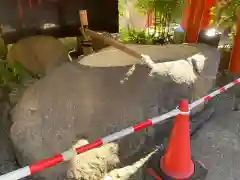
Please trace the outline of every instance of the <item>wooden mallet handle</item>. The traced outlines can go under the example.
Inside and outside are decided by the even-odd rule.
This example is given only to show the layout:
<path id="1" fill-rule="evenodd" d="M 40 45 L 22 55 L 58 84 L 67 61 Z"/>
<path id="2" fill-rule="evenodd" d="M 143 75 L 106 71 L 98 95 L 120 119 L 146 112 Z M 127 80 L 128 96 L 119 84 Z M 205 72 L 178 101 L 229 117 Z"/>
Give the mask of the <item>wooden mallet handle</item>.
<path id="1" fill-rule="evenodd" d="M 106 37 L 94 31 L 87 29 L 85 29 L 85 31 L 86 33 L 94 38 L 102 40 L 104 43 L 114 47 L 136 58 L 143 61 L 149 68 L 153 68 L 154 63 L 150 58 L 149 56 L 144 55 L 129 48 L 120 43 L 115 40 L 108 37 Z"/>
<path id="2" fill-rule="evenodd" d="M 88 22 L 87 11 L 85 10 L 80 10 L 79 13 L 81 26 L 83 27 L 83 26 L 87 27 L 88 26 Z"/>
<path id="3" fill-rule="evenodd" d="M 87 29 L 85 29 L 85 32 L 89 35 L 97 39 L 99 39 L 103 41 L 104 43 L 114 47 L 134 57 L 140 59 L 142 58 L 142 55 L 139 53 L 131 49 L 116 41 L 110 38 L 104 36 L 94 31 Z"/>

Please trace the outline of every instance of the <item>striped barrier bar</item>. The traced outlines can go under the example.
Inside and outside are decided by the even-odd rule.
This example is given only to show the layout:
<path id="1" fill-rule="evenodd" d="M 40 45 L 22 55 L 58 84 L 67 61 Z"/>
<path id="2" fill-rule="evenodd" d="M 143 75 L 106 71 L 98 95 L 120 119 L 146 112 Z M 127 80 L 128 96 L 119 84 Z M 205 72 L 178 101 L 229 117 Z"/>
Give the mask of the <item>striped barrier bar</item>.
<path id="1" fill-rule="evenodd" d="M 214 97 L 224 92 L 230 88 L 236 85 L 240 82 L 240 78 L 239 78 L 237 79 L 236 79 L 233 81 L 222 87 L 217 90 L 214 91 L 208 95 L 203 97 L 198 100 L 195 101 L 189 105 L 189 109 L 192 109 L 205 102 L 210 100 Z"/>
<path id="2" fill-rule="evenodd" d="M 0 180 L 16 180 L 29 176 L 38 172 L 56 165 L 62 162 L 67 161 L 68 161 L 78 154 L 100 147 L 105 144 L 118 140 L 126 136 L 146 128 L 155 125 L 153 124 L 162 123 L 166 121 L 166 120 L 179 114 L 181 112 L 177 109 L 174 109 L 160 116 L 144 121 L 143 122 L 114 133 L 93 142 L 77 148 L 75 149 L 70 149 L 62 153 L 57 155 L 50 158 L 45 159 L 33 164 L 8 173 L 0 176 Z M 213 97 L 218 95 L 224 92 L 228 89 L 236 85 L 240 82 L 240 78 L 239 78 L 228 84 L 211 93 L 210 94 L 199 99 L 190 104 L 189 107 L 190 110 L 207 101 L 211 100 Z"/>

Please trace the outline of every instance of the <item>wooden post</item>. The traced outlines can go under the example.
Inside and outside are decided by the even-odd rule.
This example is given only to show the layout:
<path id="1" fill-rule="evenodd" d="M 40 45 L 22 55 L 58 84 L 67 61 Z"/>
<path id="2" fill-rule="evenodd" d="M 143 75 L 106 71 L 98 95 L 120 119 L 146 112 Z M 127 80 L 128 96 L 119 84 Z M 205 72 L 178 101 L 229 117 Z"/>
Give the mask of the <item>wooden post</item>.
<path id="1" fill-rule="evenodd" d="M 80 10 L 79 13 L 81 25 L 82 26 L 86 28 L 88 27 L 88 22 L 87 11 L 85 10 Z"/>
<path id="2" fill-rule="evenodd" d="M 191 0 L 190 3 L 190 5 L 188 19 L 186 26 L 186 33 L 185 42 L 188 43 L 196 43 L 198 39 L 198 35 L 200 31 L 203 14 L 205 6 L 205 0 Z"/>
<path id="3" fill-rule="evenodd" d="M 234 41 L 234 45 L 232 51 L 230 60 L 229 71 L 234 74 L 240 74 L 240 58 L 239 54 L 240 46 L 240 13 L 237 18 L 237 30 L 236 35 Z"/>
<path id="4" fill-rule="evenodd" d="M 215 3 L 216 5 L 216 0 L 206 0 L 204 9 L 203 13 L 203 17 L 201 23 L 201 29 L 205 29 L 205 28 L 209 27 L 211 20 L 213 20 L 213 16 L 209 13 L 211 13 L 211 8 L 214 7 Z"/>
<path id="5" fill-rule="evenodd" d="M 147 21 L 146 28 L 150 29 L 149 28 L 153 25 L 153 15 L 152 11 L 148 11 L 147 14 Z"/>
<path id="6" fill-rule="evenodd" d="M 32 0 L 28 0 L 28 5 L 31 10 L 33 8 L 33 4 Z"/>
<path id="7" fill-rule="evenodd" d="M 87 27 L 88 29 L 88 22 L 87 11 L 85 10 L 80 10 L 79 13 L 80 20 L 81 26 L 80 30 L 83 37 L 83 39 L 81 43 L 78 44 L 81 44 L 81 49 L 82 47 L 83 53 L 84 55 L 88 55 L 93 53 L 93 51 L 91 39 L 90 37 L 86 35 L 85 30 Z"/>
<path id="8" fill-rule="evenodd" d="M 184 7 L 182 20 L 181 21 L 181 27 L 185 30 L 186 30 L 188 22 L 190 19 L 189 20 L 190 6 L 191 8 L 190 3 L 192 1 L 188 0 L 185 0 L 185 3 L 188 4 Z"/>
<path id="9" fill-rule="evenodd" d="M 19 18 L 22 24 L 23 16 L 23 9 L 22 5 L 21 0 L 18 0 L 17 3 L 18 8 L 18 12 Z"/>
<path id="10" fill-rule="evenodd" d="M 201 29 L 207 28 L 210 23 L 210 22 L 212 18 L 210 14 L 210 12 L 211 8 L 215 5 L 216 1 L 217 0 L 205 0 L 205 2 L 205 4 L 202 16 L 201 25 Z M 185 30 L 186 30 L 188 24 L 193 20 L 192 15 L 190 15 L 191 8 L 191 0 L 185 0 L 185 1 L 187 4 L 184 9 L 183 15 L 181 23 L 181 27 Z M 201 0 L 203 1 L 204 1 L 204 0 Z M 190 19 L 189 17 L 190 16 Z"/>

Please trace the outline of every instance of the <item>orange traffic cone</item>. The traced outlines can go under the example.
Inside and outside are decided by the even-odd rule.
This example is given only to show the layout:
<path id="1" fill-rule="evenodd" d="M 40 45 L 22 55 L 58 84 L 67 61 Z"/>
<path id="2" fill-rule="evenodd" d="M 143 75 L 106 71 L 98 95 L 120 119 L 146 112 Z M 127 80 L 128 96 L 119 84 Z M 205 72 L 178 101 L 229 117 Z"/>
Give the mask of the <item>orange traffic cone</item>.
<path id="1" fill-rule="evenodd" d="M 161 161 L 160 166 L 162 171 L 168 176 L 177 179 L 186 179 L 192 176 L 194 172 L 194 165 L 191 159 L 190 135 L 190 130 L 189 132 L 190 127 L 189 122 L 189 116 L 188 101 L 186 100 L 182 100 L 179 105 L 180 114 L 176 116 L 173 127 L 170 137 L 167 149 L 166 148 L 165 154 L 161 159 Z"/>
<path id="2" fill-rule="evenodd" d="M 189 115 L 188 100 L 183 100 L 179 103 L 179 107 L 180 113 L 176 117 L 173 123 L 173 128 L 170 135 L 168 144 L 166 149 L 164 150 L 161 149 L 155 153 L 149 161 L 146 167 L 147 169 L 143 179 L 146 180 L 188 180 L 201 180 L 205 179 L 208 171 L 201 163 L 197 161 L 193 161 L 191 156 L 190 137 L 190 128 Z"/>

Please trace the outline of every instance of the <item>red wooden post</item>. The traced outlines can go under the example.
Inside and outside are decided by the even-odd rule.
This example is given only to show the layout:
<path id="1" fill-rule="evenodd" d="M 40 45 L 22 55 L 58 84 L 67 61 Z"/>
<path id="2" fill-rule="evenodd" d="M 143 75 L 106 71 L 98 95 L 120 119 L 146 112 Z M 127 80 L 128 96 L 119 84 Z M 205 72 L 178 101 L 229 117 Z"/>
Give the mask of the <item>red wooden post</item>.
<path id="1" fill-rule="evenodd" d="M 216 1 L 217 0 L 206 0 L 205 4 L 204 13 L 203 11 L 203 16 L 201 24 L 201 29 L 204 29 L 208 27 L 212 18 L 213 18 L 210 13 L 211 12 L 211 8 L 215 5 Z"/>
<path id="2" fill-rule="evenodd" d="M 33 8 L 33 4 L 32 0 L 28 0 L 29 8 L 32 9 Z"/>
<path id="3" fill-rule="evenodd" d="M 181 23 L 181 26 L 185 31 L 189 20 L 190 6 L 191 8 L 190 3 L 191 0 L 185 0 L 186 5 L 187 4 L 184 8 L 183 15 Z"/>
<path id="4" fill-rule="evenodd" d="M 190 43 L 196 43 L 198 38 L 199 31 L 203 29 L 208 27 L 209 24 L 211 19 L 210 12 L 211 6 L 212 8 L 216 1 L 217 0 L 184 0 L 189 4 L 185 7 L 182 21 L 181 25 L 182 27 L 186 32 L 186 37 L 185 42 Z"/>
<path id="5" fill-rule="evenodd" d="M 21 0 L 19 0 L 17 1 L 18 5 L 17 3 L 18 7 L 18 12 L 19 18 L 22 22 L 23 18 L 23 8 L 21 2 Z"/>
<path id="6" fill-rule="evenodd" d="M 229 67 L 229 71 L 234 74 L 240 74 L 240 58 L 239 54 L 240 44 L 240 16 L 238 16 L 237 21 L 237 32 L 234 40 L 234 44 L 231 55 L 230 63 Z"/>
<path id="7" fill-rule="evenodd" d="M 153 24 L 153 13 L 150 11 L 148 11 L 147 14 L 147 21 L 146 28 L 148 28 L 152 26 Z"/>
<path id="8" fill-rule="evenodd" d="M 189 14 L 188 23 L 186 27 L 186 33 L 185 42 L 188 43 L 196 43 L 198 39 L 198 35 L 200 31 L 202 18 L 203 18 L 203 14 L 205 6 L 205 0 L 191 0 L 191 6 L 190 4 Z"/>

